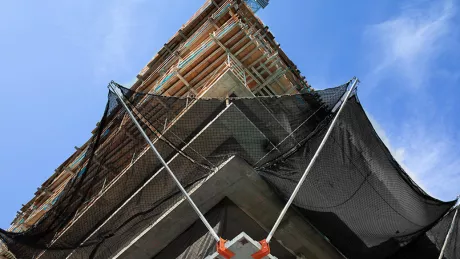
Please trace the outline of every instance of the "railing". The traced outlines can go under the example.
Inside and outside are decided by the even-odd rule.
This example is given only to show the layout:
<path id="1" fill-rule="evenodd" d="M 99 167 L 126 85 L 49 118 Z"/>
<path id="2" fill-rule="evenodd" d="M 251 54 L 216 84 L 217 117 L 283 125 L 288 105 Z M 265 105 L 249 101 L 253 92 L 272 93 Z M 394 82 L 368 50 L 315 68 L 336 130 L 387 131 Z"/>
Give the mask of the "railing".
<path id="1" fill-rule="evenodd" d="M 203 25 L 188 38 L 182 45 L 180 50 L 184 49 L 185 48 L 189 48 L 192 43 L 195 42 L 198 37 L 203 34 L 203 32 L 207 30 L 211 25 L 212 24 L 208 21 L 206 21 Z"/>
<path id="2" fill-rule="evenodd" d="M 32 219 L 39 213 L 43 211 L 48 211 L 54 204 L 56 200 L 61 194 L 66 185 L 72 178 L 70 176 L 68 179 L 64 181 L 50 197 L 37 208 L 36 207 L 35 211 L 28 216 L 24 223 L 29 223 L 28 221 Z M 31 225 L 36 224 L 33 221 L 32 224 L 28 224 Z M 37 221 L 39 220 L 38 218 Z"/>
<path id="3" fill-rule="evenodd" d="M 69 166 L 69 168 L 74 169 L 86 156 L 86 154 L 87 150 L 84 150 Z"/>
<path id="4" fill-rule="evenodd" d="M 182 69 L 188 66 L 192 61 L 200 56 L 215 43 L 211 38 L 206 39 L 198 48 L 190 53 L 183 59 L 178 61 L 177 69 Z M 216 39 L 220 39 L 236 25 L 236 21 L 230 20 L 220 28 L 221 29 L 216 31 Z M 166 82 L 167 82 L 172 78 L 175 73 L 176 67 L 171 67 L 168 72 L 158 84 L 154 88 L 154 92 L 158 93 Z"/>
<path id="5" fill-rule="evenodd" d="M 231 0 L 227 0 L 212 16 L 212 18 L 217 19 L 219 18 L 227 12 L 231 5 Z"/>
<path id="6" fill-rule="evenodd" d="M 173 61 L 177 60 L 177 57 L 174 55 L 168 55 L 164 62 L 163 62 L 151 73 L 150 74 L 145 81 L 149 81 L 153 75 L 157 74 L 158 73 L 163 69 L 167 68 L 171 66 Z M 227 0 L 211 17 L 214 19 L 218 19 L 219 18 L 227 11 L 231 4 L 231 0 Z M 202 7 L 184 26 L 185 26 L 203 11 L 204 9 L 208 7 L 211 2 L 212 1 L 207 1 Z M 190 41 L 185 44 L 189 44 L 194 41 L 199 34 L 196 35 L 191 37 Z M 203 30 L 204 30 L 206 26 L 203 27 L 198 30 L 202 29 Z M 184 44 L 183 47 L 186 47 L 189 46 Z M 203 46 L 199 47 L 203 49 Z M 191 53 L 187 56 L 189 56 L 193 53 Z M 184 58 L 185 61 L 188 58 Z M 142 72 L 144 72 L 144 73 L 148 70 Z"/>
<path id="7" fill-rule="evenodd" d="M 13 259 L 17 258 L 7 249 L 6 245 L 4 245 L 4 244 L 0 239 L 0 258 Z"/>
<path id="8" fill-rule="evenodd" d="M 253 26 L 249 26 L 240 22 L 240 26 L 245 30 L 247 35 L 251 40 L 255 41 L 258 46 L 268 53 L 272 54 L 276 52 L 272 47 L 270 43 L 265 39 L 265 35 L 261 35 L 260 32 L 262 31 L 258 30 L 256 32 L 256 28 Z"/>
<path id="9" fill-rule="evenodd" d="M 230 69 L 241 82 L 246 88 L 247 86 L 246 73 L 244 69 L 240 64 L 240 61 L 235 58 L 234 56 L 229 53 L 227 55 L 227 60 L 226 62 L 228 66 Z"/>

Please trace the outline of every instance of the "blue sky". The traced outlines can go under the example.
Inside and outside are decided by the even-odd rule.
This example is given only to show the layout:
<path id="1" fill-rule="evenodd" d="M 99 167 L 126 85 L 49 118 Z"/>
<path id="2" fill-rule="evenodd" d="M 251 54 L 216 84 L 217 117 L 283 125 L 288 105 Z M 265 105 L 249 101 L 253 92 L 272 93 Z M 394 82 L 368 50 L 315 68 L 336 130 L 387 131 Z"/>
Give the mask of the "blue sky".
<path id="1" fill-rule="evenodd" d="M 37 1 L 3 0 L 0 6 L 0 74 L 1 90 L 0 113 L 2 119 L 0 126 L 0 228 L 8 227 L 17 210 L 32 197 L 35 191 L 74 150 L 74 146 L 80 146 L 90 137 L 90 133 L 102 114 L 107 94 L 106 84 L 112 79 L 123 84 L 129 84 L 140 70 L 160 48 L 201 5 L 205 0 L 171 0 L 165 1 L 123 0 Z M 411 176 L 429 193 L 443 200 L 454 199 L 460 192 L 460 109 L 459 99 L 460 93 L 460 26 L 459 3 L 453 0 L 425 1 L 420 0 L 390 1 L 314 1 L 272 0 L 266 9 L 259 12 L 260 17 L 268 25 L 283 49 L 297 65 L 312 86 L 319 89 L 339 85 L 356 75 L 362 80 L 359 89 L 360 99 L 381 137 Z"/>

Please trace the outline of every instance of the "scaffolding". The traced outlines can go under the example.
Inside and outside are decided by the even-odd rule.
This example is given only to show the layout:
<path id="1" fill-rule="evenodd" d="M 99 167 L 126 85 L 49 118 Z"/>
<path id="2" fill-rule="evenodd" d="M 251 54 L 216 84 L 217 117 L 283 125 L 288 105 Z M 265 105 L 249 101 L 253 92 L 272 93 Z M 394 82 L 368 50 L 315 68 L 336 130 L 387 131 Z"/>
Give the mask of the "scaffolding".
<path id="1" fill-rule="evenodd" d="M 181 28 L 164 46 L 158 53 L 140 72 L 132 89 L 169 96 L 186 97 L 202 96 L 220 77 L 228 71 L 232 72 L 242 85 L 258 96 L 289 94 L 296 93 L 308 87 L 307 83 L 281 49 L 268 29 L 254 14 L 258 9 L 266 7 L 269 1 L 261 0 L 240 1 L 234 0 L 207 0 L 204 4 Z M 37 191 L 34 198 L 19 211 L 9 230 L 13 232 L 21 232 L 36 224 L 60 197 L 62 191 L 69 182 L 85 174 L 88 161 L 86 155 L 89 142 L 84 144 L 66 161 L 55 172 Z M 126 139 L 121 139 L 117 132 L 121 130 L 128 136 L 133 136 L 132 129 L 120 129 L 112 128 L 115 122 L 108 125 L 104 130 L 103 137 L 116 138 L 121 147 L 114 148 L 114 152 L 122 150 L 122 145 L 126 143 Z M 101 193 L 117 178 L 110 168 L 105 168 L 107 175 L 100 183 Z M 86 201 L 86 206 L 90 206 L 99 194 L 95 194 L 92 198 Z M 164 128 L 170 127 L 174 121 L 164 121 Z M 75 219 L 86 210 L 81 208 Z M 148 96 L 139 103 L 148 102 Z M 165 104 L 158 103 L 158 109 Z M 95 163 L 99 162 L 96 155 Z"/>
<path id="2" fill-rule="evenodd" d="M 337 101 L 343 96 L 334 95 L 332 103 L 336 108 L 330 107 L 320 94 L 299 94 L 313 91 L 295 66 L 287 57 L 268 29 L 253 13 L 268 5 L 268 0 L 210 0 L 171 38 L 139 74 L 131 90 L 118 86 L 120 92 L 112 91 L 121 100 L 126 112 L 110 97 L 104 118 L 93 132 L 96 137 L 78 148 L 76 152 L 56 170 L 55 174 L 38 189 L 34 198 L 22 208 L 9 230 L 13 233 L 22 232 L 42 221 L 46 221 L 45 214 L 57 203 L 72 206 L 75 197 L 76 204 L 69 217 L 58 218 L 62 226 L 53 226 L 52 238 L 43 238 L 46 242 L 37 258 L 56 247 L 66 252 L 83 248 L 100 231 L 104 241 L 111 242 L 111 230 L 110 221 L 117 216 L 124 226 L 132 220 L 122 218 L 131 212 L 134 199 L 152 201 L 140 195 L 144 187 L 156 184 L 159 190 L 173 191 L 152 180 L 165 168 L 171 175 L 221 248 L 225 250 L 224 243 L 208 223 L 169 168 L 169 163 L 182 168 L 185 175 L 191 175 L 188 169 L 198 167 L 207 173 L 216 172 L 222 160 L 216 161 L 209 157 L 216 150 L 233 152 L 231 140 L 235 150 L 244 149 L 245 160 L 262 174 L 270 175 L 271 167 L 282 166 L 276 170 L 281 171 L 298 162 L 285 162 L 303 152 L 308 139 L 318 137 L 313 134 L 332 119 L 331 124 L 325 136 L 297 184 L 274 226 L 264 241 L 254 247 L 266 248 L 295 198 L 320 151 L 333 129 L 334 124 L 358 81 L 356 80 L 342 101 Z M 402 228 L 409 234 L 423 230 L 391 219 L 391 212 L 387 224 L 402 224 L 395 231 L 374 233 L 377 238 L 358 231 L 362 240 L 378 243 L 383 236 L 394 239 Z M 158 164 L 149 164 L 147 151 L 158 153 L 157 146 L 166 159 L 158 155 L 163 167 L 156 171 Z M 440 210 L 419 219 L 424 221 L 419 227 L 425 227 L 444 212 Z M 72 235 L 77 235 L 71 247 L 60 248 L 59 241 L 72 239 Z M 303 193 L 304 202 L 312 197 L 323 206 L 322 196 Z M 126 189 L 124 182 L 141 176 L 146 178 L 132 180 L 137 186 Z M 204 138 L 201 134 L 205 135 L 212 126 L 217 128 L 214 137 Z M 277 179 L 272 180 L 277 187 L 290 189 L 289 185 Z M 392 175 L 398 179 L 406 177 L 396 166 Z M 370 172 L 359 186 L 367 186 L 365 181 L 373 172 L 378 178 L 382 171 Z M 225 89 L 226 80 L 230 80 L 238 89 Z M 335 161 L 336 168 L 332 172 L 339 172 L 345 166 Z M 408 194 L 418 190 L 416 185 L 405 188 Z M 426 198 L 429 202 L 418 207 L 422 208 L 439 202 Z M 378 186 L 386 194 L 392 185 Z M 335 119 L 328 115 L 329 109 L 333 113 L 339 108 Z M 78 186 L 68 192 L 63 191 L 77 182 Z M 449 243 L 450 229 L 441 252 Z M 202 149 L 192 147 L 198 138 Z M 241 129 L 226 125 L 239 122 Z M 355 99 L 352 105 L 356 111 L 360 110 Z M 356 228 L 356 221 L 348 221 L 348 225 Z M 417 195 L 409 195 L 403 199 L 411 200 Z M 341 249 L 354 249 L 355 243 Z M 439 203 L 444 210 L 450 203 Z M 330 185 L 325 184 L 319 190 L 326 190 Z M 193 175 L 195 181 L 201 181 L 200 176 Z M 343 86 L 332 90 L 341 93 Z M 377 195 L 373 198 L 379 202 L 382 196 Z M 362 162 L 363 158 L 357 157 L 354 162 Z M 332 157 L 340 151 L 328 152 Z M 144 167 L 136 170 L 136 166 L 143 163 Z M 391 174 L 385 170 L 385 180 Z M 339 193 L 341 198 L 349 188 Z M 455 213 L 450 230 L 454 228 Z M 309 208 L 309 203 L 303 203 L 304 208 Z M 403 207 L 404 214 L 411 211 Z M 108 235 L 104 231 L 104 227 L 109 228 Z M 342 175 L 334 175 L 335 181 Z M 351 209 L 347 215 L 355 215 Z M 364 136 L 373 136 L 372 131 Z M 425 213 L 414 213 L 417 217 Z M 220 122 L 226 127 L 219 128 Z M 259 142 L 251 142 L 257 137 Z M 328 166 L 334 164 L 328 160 Z M 252 152 L 245 152 L 252 147 Z M 111 86 L 118 85 L 112 81 Z M 360 219 L 365 220 L 366 214 Z"/>

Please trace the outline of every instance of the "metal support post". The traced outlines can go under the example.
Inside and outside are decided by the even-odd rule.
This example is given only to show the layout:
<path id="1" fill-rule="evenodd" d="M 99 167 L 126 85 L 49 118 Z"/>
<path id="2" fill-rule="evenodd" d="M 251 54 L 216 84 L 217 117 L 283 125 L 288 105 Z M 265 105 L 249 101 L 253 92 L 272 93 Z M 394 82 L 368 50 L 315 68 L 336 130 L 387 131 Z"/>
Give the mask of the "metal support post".
<path id="1" fill-rule="evenodd" d="M 318 157 L 328 138 L 332 132 L 332 130 L 349 97 L 356 87 L 359 81 L 356 77 L 353 82 L 353 83 L 346 94 L 345 98 L 341 104 L 339 109 L 335 116 L 326 133 L 323 139 L 306 169 L 294 190 L 285 206 L 281 212 L 273 227 L 267 237 L 265 242 L 269 243 L 287 211 L 292 203 L 297 194 Z"/>
<path id="2" fill-rule="evenodd" d="M 231 67 L 232 66 L 230 58 L 230 53 L 227 51 L 226 50 L 227 56 L 227 63 L 228 67 Z"/>
<path id="3" fill-rule="evenodd" d="M 209 223 L 193 201 L 169 167 L 155 147 L 129 108 L 125 102 L 124 96 L 121 93 L 119 88 L 116 88 L 111 82 L 110 86 L 110 90 L 115 94 L 116 94 L 120 101 L 123 106 L 133 122 L 136 126 L 149 145 L 166 170 L 170 175 L 173 179 L 177 186 L 183 194 L 196 213 L 212 235 L 215 240 L 219 242 L 220 238 Z"/>
<path id="4" fill-rule="evenodd" d="M 457 214 L 458 210 L 458 206 L 457 208 L 456 206 L 455 211 L 451 224 L 445 239 L 444 242 L 444 243 L 440 252 L 439 259 L 443 259 L 444 252 L 454 227 Z"/>

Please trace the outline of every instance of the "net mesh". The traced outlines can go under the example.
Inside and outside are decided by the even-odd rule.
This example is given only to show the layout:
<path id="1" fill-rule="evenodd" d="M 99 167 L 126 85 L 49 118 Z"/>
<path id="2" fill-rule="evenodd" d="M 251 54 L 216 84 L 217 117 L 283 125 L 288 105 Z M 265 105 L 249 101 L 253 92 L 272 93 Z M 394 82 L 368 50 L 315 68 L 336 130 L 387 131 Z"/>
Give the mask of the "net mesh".
<path id="1" fill-rule="evenodd" d="M 459 217 L 458 212 L 454 222 L 455 210 L 451 210 L 447 215 L 442 218 L 428 231 L 418 237 L 411 243 L 399 251 L 390 258 L 395 259 L 402 259 L 417 258 L 424 259 L 439 258 L 441 250 L 445 242 L 449 230 L 452 224 L 452 231 L 446 244 L 444 251 L 443 258 L 448 259 L 460 259 L 460 238 Z"/>
<path id="2" fill-rule="evenodd" d="M 135 92 L 117 85 L 127 104 L 152 142 L 185 188 L 189 190 L 201 182 L 231 156 L 237 155 L 254 167 L 282 198 L 288 198 L 316 149 L 334 115 L 331 111 L 346 91 L 348 83 L 338 87 L 312 93 L 281 96 L 245 98 L 238 97 L 201 99 L 171 97 Z M 183 197 L 137 129 L 114 93 L 109 92 L 107 105 L 100 123 L 89 143 L 87 154 L 76 175 L 67 185 L 55 204 L 40 221 L 25 232 L 15 233 L 0 230 L 0 237 L 19 258 L 64 258 L 70 254 L 70 258 L 107 258 L 113 255 Z M 442 202 L 430 197 L 417 186 L 398 165 L 373 129 L 357 99 L 353 97 L 349 100 L 317 162 L 294 202 L 295 206 L 349 258 L 386 258 L 426 232 L 453 206 L 453 202 Z"/>
<path id="3" fill-rule="evenodd" d="M 425 231 L 451 208 L 455 202 L 444 203 L 429 196 L 413 182 L 393 158 L 388 150 L 376 133 L 356 97 L 354 95 L 347 103 L 322 151 L 293 203 L 344 255 L 350 258 L 385 258 L 394 253 Z M 298 182 L 328 128 L 329 123 L 320 125 L 314 136 L 289 156 L 260 169 L 260 173 L 274 186 L 279 193 L 287 199 L 295 186 L 291 182 Z"/>
<path id="4" fill-rule="evenodd" d="M 205 215 L 216 232 L 219 236 L 226 240 L 231 240 L 239 234 L 243 232 L 256 240 L 262 240 L 269 234 L 264 230 L 251 218 L 236 205 L 228 199 L 224 199 L 209 211 Z M 216 253 L 216 242 L 205 227 L 200 221 L 196 221 L 176 239 L 158 253 L 154 259 L 163 259 L 178 258 L 182 259 L 203 258 Z M 278 258 L 289 259 L 297 258 L 289 252 L 281 245 L 275 241 L 270 243 L 271 254 L 276 254 Z"/>

